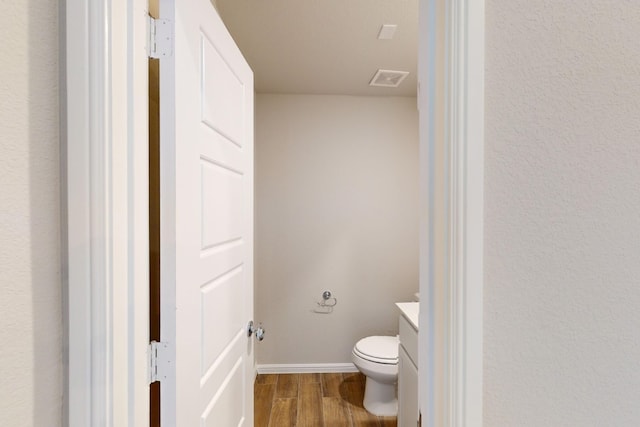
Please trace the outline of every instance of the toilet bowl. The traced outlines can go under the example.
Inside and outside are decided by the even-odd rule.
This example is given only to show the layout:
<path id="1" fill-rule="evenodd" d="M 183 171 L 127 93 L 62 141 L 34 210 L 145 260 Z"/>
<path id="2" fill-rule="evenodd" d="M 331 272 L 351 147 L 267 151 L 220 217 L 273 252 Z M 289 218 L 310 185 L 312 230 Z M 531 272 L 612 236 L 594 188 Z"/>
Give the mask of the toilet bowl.
<path id="1" fill-rule="evenodd" d="M 355 345 L 352 352 L 352 360 L 355 365 L 366 377 L 365 393 L 363 404 L 367 411 L 378 416 L 397 416 L 397 390 L 396 386 L 398 374 L 398 350 L 399 340 L 397 336 L 371 336 L 359 340 Z"/>

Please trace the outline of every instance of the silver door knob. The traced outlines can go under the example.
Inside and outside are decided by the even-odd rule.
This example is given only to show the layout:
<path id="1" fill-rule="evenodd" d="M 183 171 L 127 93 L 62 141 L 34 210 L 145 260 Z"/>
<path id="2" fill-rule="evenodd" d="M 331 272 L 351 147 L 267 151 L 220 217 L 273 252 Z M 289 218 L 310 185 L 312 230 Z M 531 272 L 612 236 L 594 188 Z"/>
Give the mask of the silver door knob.
<path id="1" fill-rule="evenodd" d="M 255 336 L 258 341 L 263 341 L 265 333 L 265 332 L 264 328 L 260 325 L 256 330 L 255 332 Z"/>
<path id="2" fill-rule="evenodd" d="M 250 321 L 247 327 L 247 336 L 250 337 L 255 333 L 255 337 L 258 341 L 262 341 L 264 339 L 265 331 L 261 324 L 259 324 L 256 328 L 253 321 Z"/>

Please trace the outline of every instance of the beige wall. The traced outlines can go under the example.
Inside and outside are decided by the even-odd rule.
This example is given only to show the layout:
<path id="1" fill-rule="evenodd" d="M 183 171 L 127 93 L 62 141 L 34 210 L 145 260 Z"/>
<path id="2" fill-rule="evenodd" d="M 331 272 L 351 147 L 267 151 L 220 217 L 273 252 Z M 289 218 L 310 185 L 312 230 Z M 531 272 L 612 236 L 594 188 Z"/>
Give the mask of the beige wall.
<path id="1" fill-rule="evenodd" d="M 22 2 L 4 2 L 0 22 L 3 37 L 0 46 L 0 140 L 0 243 L 0 381 L 0 425 L 13 427 L 28 426 L 61 426 L 62 371 L 61 352 L 61 292 L 59 246 L 59 159 L 58 136 L 58 69 L 57 0 Z"/>
<path id="2" fill-rule="evenodd" d="M 640 7 L 635 1 L 552 0 L 486 0 L 486 51 L 485 338 L 485 426 L 640 426 L 640 185 Z"/>
<path id="3" fill-rule="evenodd" d="M 264 322 L 267 332 L 266 340 L 257 347 L 257 364 L 349 363 L 351 348 L 359 338 L 373 334 L 396 334 L 398 314 L 393 303 L 410 300 L 418 288 L 418 124 L 415 98 L 397 98 L 285 95 L 256 95 L 256 320 Z M 312 313 L 324 289 L 330 289 L 339 300 L 334 312 L 327 315 Z"/>

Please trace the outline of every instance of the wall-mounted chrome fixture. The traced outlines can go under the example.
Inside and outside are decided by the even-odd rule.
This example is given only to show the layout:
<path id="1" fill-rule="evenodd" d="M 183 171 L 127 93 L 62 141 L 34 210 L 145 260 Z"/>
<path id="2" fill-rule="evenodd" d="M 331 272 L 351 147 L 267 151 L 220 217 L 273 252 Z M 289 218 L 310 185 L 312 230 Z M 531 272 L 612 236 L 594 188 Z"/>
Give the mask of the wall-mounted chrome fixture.
<path id="1" fill-rule="evenodd" d="M 314 313 L 321 314 L 329 314 L 333 312 L 333 308 L 337 305 L 337 298 L 332 295 L 331 291 L 325 290 L 322 294 L 322 301 L 317 302 L 318 307 L 314 309 Z"/>

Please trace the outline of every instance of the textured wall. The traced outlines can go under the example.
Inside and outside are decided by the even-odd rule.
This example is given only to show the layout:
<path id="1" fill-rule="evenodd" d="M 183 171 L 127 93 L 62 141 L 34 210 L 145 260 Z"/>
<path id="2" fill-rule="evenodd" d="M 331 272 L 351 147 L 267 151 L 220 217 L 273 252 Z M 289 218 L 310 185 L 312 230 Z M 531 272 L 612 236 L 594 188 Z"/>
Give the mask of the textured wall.
<path id="1" fill-rule="evenodd" d="M 485 257 L 485 426 L 640 426 L 640 42 L 640 3 L 626 0 L 595 1 L 591 0 L 486 0 L 486 178 Z"/>
<path id="2" fill-rule="evenodd" d="M 58 70 L 57 0 L 3 2 L 3 12 L 0 16 L 2 32 L 0 78 L 0 272 L 0 425 L 10 427 L 42 426 L 53 427 L 61 425 L 61 329 L 61 299 L 59 243 Z"/>
<path id="3" fill-rule="evenodd" d="M 396 334 L 398 317 L 394 302 L 411 300 L 418 287 L 418 136 L 416 98 L 400 98 L 291 95 L 256 95 L 256 320 L 264 322 L 268 335 L 264 342 L 257 346 L 257 364 L 330 363 L 348 363 L 353 345 L 360 337 L 373 334 Z M 339 300 L 334 312 L 328 315 L 311 313 L 325 288 L 330 289 Z"/>

